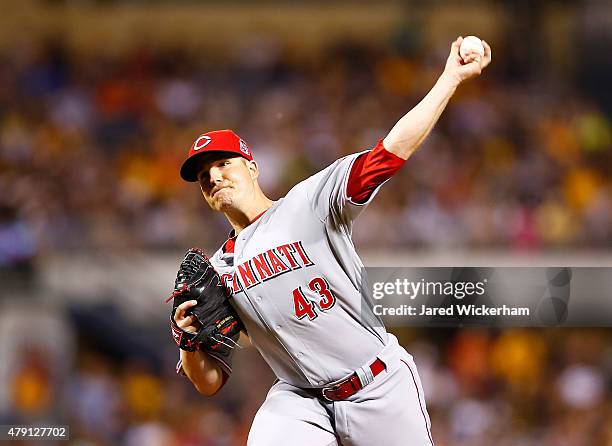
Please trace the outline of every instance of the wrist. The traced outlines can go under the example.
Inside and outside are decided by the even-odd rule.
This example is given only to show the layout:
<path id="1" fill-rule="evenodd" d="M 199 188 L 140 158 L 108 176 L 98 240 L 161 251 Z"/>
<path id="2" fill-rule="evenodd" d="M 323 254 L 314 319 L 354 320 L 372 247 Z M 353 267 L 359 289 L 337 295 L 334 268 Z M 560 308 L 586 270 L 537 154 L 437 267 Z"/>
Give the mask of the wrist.
<path id="1" fill-rule="evenodd" d="M 461 82 L 461 81 L 456 74 L 451 73 L 444 71 L 440 77 L 438 81 L 440 83 L 450 90 L 452 95 L 454 92 Z"/>
<path id="2" fill-rule="evenodd" d="M 198 350 L 192 351 L 188 351 L 181 349 L 180 350 L 180 354 L 184 364 L 186 362 L 191 362 L 200 360 L 200 351 Z"/>

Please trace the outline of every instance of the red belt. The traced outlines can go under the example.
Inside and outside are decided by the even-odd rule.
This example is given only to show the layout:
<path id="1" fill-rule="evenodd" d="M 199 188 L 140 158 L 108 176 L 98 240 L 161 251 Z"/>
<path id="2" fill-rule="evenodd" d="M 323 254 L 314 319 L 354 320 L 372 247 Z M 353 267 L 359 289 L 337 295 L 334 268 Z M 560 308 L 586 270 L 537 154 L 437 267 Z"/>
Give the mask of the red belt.
<path id="1" fill-rule="evenodd" d="M 349 398 L 363 388 L 361 381 L 356 372 L 348 378 L 330 387 L 319 389 L 310 389 L 317 397 L 327 401 L 340 401 Z M 385 364 L 380 359 L 376 359 L 369 367 L 375 377 L 385 369 Z"/>

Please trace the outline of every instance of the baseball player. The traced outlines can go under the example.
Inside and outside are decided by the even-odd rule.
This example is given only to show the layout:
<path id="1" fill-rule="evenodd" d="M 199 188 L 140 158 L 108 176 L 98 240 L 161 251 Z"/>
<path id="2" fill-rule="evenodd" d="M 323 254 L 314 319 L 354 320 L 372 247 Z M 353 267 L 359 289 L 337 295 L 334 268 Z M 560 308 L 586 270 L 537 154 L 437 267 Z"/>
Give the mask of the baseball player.
<path id="1" fill-rule="evenodd" d="M 462 37 L 454 41 L 442 75 L 422 101 L 396 123 L 388 135 L 371 150 L 347 156 L 293 187 L 286 196 L 276 201 L 269 200 L 258 185 L 259 168 L 248 145 L 229 129 L 202 134 L 195 142 L 179 172 L 184 180 L 199 183 L 204 199 L 213 210 L 224 213 L 233 229 L 231 236 L 209 260 L 232 293 L 231 302 L 243 322 L 251 342 L 259 351 L 278 378 L 255 416 L 247 444 L 254 446 L 295 445 L 312 446 L 433 445 L 424 395 L 413 359 L 381 325 L 368 323 L 377 319 L 361 303 L 362 264 L 350 238 L 355 219 L 373 198 L 382 184 L 398 170 L 428 135 L 456 89 L 463 81 L 478 75 L 491 62 L 491 48 L 484 42 L 484 56 L 472 53 L 464 61 L 459 53 Z M 203 395 L 213 395 L 223 386 L 231 372 L 231 362 L 198 350 L 193 352 L 181 350 L 178 367 Z M 185 313 L 197 302 L 190 300 L 179 305 L 174 316 L 177 326 L 188 332 L 196 331 L 197 320 Z"/>

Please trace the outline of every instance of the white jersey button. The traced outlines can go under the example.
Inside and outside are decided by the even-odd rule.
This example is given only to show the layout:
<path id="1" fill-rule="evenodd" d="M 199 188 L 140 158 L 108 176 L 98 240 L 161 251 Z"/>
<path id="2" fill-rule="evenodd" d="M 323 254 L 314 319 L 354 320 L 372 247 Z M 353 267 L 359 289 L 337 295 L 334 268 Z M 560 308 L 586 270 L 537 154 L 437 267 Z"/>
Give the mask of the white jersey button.
<path id="1" fill-rule="evenodd" d="M 298 352 L 297 355 L 298 358 L 304 357 L 302 356 L 304 355 L 303 352 Z"/>
<path id="2" fill-rule="evenodd" d="M 256 296 L 255 298 L 256 302 L 260 303 L 262 300 L 262 298 L 260 296 Z"/>

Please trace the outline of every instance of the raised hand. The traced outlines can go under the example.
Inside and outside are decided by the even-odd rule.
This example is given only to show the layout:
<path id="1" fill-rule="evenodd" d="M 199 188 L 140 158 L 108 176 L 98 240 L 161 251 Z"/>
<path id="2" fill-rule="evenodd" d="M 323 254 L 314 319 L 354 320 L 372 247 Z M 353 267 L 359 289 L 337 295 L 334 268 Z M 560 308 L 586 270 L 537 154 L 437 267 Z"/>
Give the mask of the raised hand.
<path id="1" fill-rule="evenodd" d="M 461 57 L 459 50 L 464 37 L 459 36 L 451 45 L 450 53 L 445 66 L 444 74 L 450 77 L 458 84 L 466 80 L 481 74 L 482 70 L 488 66 L 491 62 L 492 56 L 492 52 L 490 46 L 486 41 L 482 40 L 484 51 L 484 56 L 474 52 L 467 55 L 466 60 Z"/>

